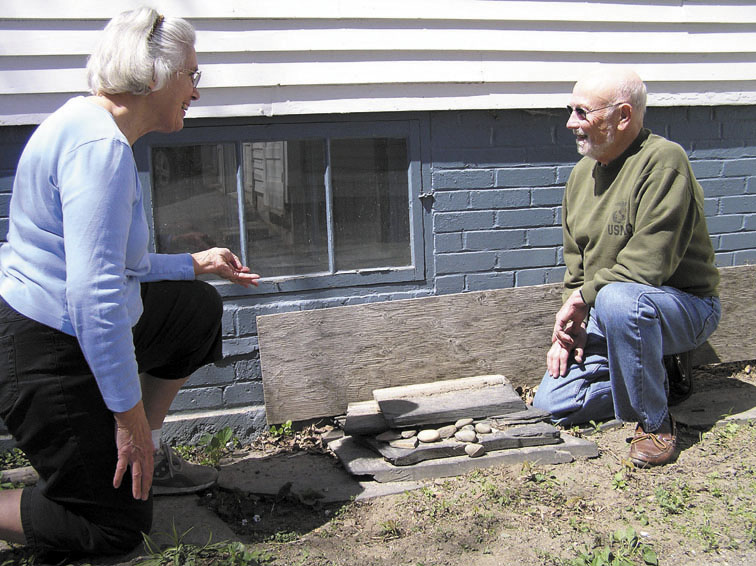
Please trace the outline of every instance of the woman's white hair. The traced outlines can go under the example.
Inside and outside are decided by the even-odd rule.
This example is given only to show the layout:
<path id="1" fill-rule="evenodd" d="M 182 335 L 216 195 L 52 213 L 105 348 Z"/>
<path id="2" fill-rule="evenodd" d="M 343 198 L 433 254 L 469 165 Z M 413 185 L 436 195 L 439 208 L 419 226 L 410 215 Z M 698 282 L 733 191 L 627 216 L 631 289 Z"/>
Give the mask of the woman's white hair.
<path id="1" fill-rule="evenodd" d="M 165 18 L 152 8 L 143 7 L 132 11 L 124 12 L 112 19 L 103 30 L 99 43 L 89 58 L 87 65 L 88 84 L 92 93 L 118 94 L 125 93 L 144 95 L 163 88 L 172 75 L 184 69 L 188 55 L 195 42 L 195 33 L 191 24 L 180 18 Z"/>

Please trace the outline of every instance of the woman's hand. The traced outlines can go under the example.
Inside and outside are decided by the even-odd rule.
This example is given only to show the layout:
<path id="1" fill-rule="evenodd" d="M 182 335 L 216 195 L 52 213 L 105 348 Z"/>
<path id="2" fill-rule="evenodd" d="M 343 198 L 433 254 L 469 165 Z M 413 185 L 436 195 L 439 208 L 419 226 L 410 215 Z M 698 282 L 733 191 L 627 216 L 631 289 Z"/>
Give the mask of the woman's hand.
<path id="1" fill-rule="evenodd" d="M 224 248 L 212 248 L 207 250 L 191 254 L 193 260 L 195 275 L 208 274 L 215 274 L 232 282 L 247 287 L 253 285 L 257 286 L 260 275 L 251 273 L 249 268 L 243 265 L 237 256 L 228 249 Z"/>
<path id="2" fill-rule="evenodd" d="M 133 408 L 127 411 L 114 414 L 116 422 L 116 440 L 118 460 L 113 481 L 114 488 L 119 488 L 127 469 L 131 467 L 132 489 L 132 494 L 135 499 L 147 500 L 153 479 L 154 457 L 154 447 L 152 442 L 151 431 L 144 410 L 141 399 Z"/>

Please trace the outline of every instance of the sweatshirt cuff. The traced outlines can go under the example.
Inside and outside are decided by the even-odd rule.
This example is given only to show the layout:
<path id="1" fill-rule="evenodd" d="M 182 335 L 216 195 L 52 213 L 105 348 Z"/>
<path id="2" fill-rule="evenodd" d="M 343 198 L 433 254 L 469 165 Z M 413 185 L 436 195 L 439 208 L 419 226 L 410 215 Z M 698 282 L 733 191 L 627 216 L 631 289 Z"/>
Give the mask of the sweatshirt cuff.
<path id="1" fill-rule="evenodd" d="M 592 283 L 587 283 L 582 286 L 580 290 L 580 294 L 582 298 L 584 303 L 590 307 L 593 307 L 596 299 L 597 291 Z"/>

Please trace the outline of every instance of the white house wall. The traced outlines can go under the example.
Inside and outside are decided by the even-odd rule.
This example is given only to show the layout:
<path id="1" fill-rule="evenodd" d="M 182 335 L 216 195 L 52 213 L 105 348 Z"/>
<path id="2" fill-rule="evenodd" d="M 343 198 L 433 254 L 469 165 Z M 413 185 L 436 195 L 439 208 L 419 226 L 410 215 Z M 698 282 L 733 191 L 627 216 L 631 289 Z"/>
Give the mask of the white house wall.
<path id="1" fill-rule="evenodd" d="M 190 117 L 214 117 L 423 110 L 537 108 L 562 107 L 574 80 L 599 62 L 627 65 L 637 70 L 649 85 L 650 105 L 668 106 L 756 104 L 756 2 L 650 1 L 611 2 L 471 0 L 340 1 L 286 0 L 219 0 L 203 3 L 185 0 L 103 2 L 99 0 L 3 0 L 0 6 L 0 125 L 37 123 L 69 97 L 87 90 L 83 67 L 102 27 L 115 13 L 147 3 L 166 14 L 188 18 L 197 29 L 197 52 L 202 71 L 201 100 L 192 105 Z"/>

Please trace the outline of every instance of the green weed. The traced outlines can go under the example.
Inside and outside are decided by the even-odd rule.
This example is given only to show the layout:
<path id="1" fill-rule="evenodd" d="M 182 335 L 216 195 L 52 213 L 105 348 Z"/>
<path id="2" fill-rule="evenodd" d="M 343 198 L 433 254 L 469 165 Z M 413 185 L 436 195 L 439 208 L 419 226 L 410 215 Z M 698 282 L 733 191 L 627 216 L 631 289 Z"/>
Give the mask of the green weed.
<path id="1" fill-rule="evenodd" d="M 30 463 L 24 452 L 17 448 L 13 448 L 11 449 L 0 453 L 0 470 L 12 469 L 22 467 L 29 466 Z"/>
<path id="2" fill-rule="evenodd" d="M 627 478 L 628 480 L 625 470 L 621 470 L 615 474 L 611 484 L 613 490 L 623 491 L 628 487 Z"/>
<path id="3" fill-rule="evenodd" d="M 293 430 L 292 422 L 293 421 L 289 420 L 277 426 L 273 425 L 272 424 L 269 430 L 270 435 L 274 437 L 285 437 L 293 435 L 294 431 Z"/>
<path id="4" fill-rule="evenodd" d="M 239 445 L 239 441 L 235 437 L 232 429 L 227 426 L 213 434 L 209 433 L 204 433 L 199 440 L 199 445 L 204 453 L 204 458 L 202 463 L 213 466 L 217 466 L 221 458 L 227 453 Z"/>
<path id="5" fill-rule="evenodd" d="M 379 528 L 378 537 L 383 540 L 387 540 L 394 539 L 401 537 L 401 530 L 399 524 L 395 519 L 389 519 L 380 523 Z"/>
<path id="6" fill-rule="evenodd" d="M 644 564 L 648 566 L 658 566 L 658 557 L 651 546 L 641 542 L 635 530 L 629 527 L 623 529 L 619 529 L 610 535 L 609 545 L 585 550 L 576 557 L 568 562 L 569 566 L 635 566 L 639 564 Z"/>
<path id="7" fill-rule="evenodd" d="M 655 500 L 663 511 L 667 514 L 680 514 L 687 509 L 691 498 L 691 489 L 683 482 L 675 481 L 669 489 L 662 486 L 658 487 L 654 493 Z"/>
<path id="8" fill-rule="evenodd" d="M 223 542 L 213 543 L 209 540 L 205 545 L 199 546 L 183 542 L 190 529 L 179 535 L 174 524 L 173 531 L 170 535 L 171 543 L 162 549 L 149 535 L 143 534 L 145 549 L 150 556 L 137 562 L 135 566 L 203 566 L 207 564 L 212 564 L 216 566 L 259 566 L 271 561 L 273 557 L 268 552 L 251 550 L 240 542 Z"/>

